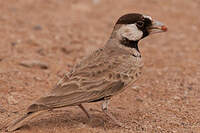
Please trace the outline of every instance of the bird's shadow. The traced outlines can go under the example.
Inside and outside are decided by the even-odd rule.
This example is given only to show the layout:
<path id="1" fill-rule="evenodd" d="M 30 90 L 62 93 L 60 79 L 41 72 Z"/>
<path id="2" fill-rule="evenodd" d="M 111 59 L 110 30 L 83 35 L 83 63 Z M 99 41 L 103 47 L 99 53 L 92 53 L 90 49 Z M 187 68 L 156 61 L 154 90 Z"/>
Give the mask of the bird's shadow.
<path id="1" fill-rule="evenodd" d="M 82 112 L 80 111 L 79 113 L 78 111 L 74 112 L 66 110 L 54 110 L 54 111 L 39 115 L 42 117 L 38 117 L 34 119 L 33 120 L 22 127 L 21 126 L 20 130 L 28 130 L 32 128 L 41 129 L 39 130 L 48 128 L 49 129 L 57 127 L 60 128 L 78 128 L 82 127 L 99 128 L 107 129 L 107 127 L 112 128 L 120 128 L 109 120 L 104 114 L 99 111 L 94 111 L 93 109 L 92 113 L 90 110 L 90 114 L 91 118 L 87 118 L 87 116 Z"/>

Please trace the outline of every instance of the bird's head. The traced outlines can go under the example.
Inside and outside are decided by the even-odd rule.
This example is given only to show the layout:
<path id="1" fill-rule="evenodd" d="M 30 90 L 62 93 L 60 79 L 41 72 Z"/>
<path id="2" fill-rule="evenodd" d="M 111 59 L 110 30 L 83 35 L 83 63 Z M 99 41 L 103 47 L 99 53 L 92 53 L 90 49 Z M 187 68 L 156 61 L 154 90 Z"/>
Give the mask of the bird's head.
<path id="1" fill-rule="evenodd" d="M 120 40 L 122 39 L 126 39 L 132 41 L 137 41 L 137 42 L 143 38 L 151 34 L 163 32 L 167 31 L 167 27 L 162 24 L 161 22 L 154 20 L 149 16 L 144 15 L 136 13 L 130 13 L 132 14 L 127 14 L 120 17 L 116 23 L 111 37 L 116 37 Z"/>

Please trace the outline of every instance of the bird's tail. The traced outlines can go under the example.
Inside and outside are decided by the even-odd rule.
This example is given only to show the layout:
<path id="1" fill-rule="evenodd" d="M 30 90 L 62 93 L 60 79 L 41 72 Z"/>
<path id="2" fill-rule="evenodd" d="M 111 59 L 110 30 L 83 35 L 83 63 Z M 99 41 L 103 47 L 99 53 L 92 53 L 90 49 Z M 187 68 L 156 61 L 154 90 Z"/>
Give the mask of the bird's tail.
<path id="1" fill-rule="evenodd" d="M 14 131 L 25 125 L 27 121 L 28 122 L 29 121 L 40 114 L 41 113 L 44 111 L 39 111 L 37 112 L 33 112 L 27 113 L 23 116 L 16 120 L 12 122 L 7 126 L 6 131 L 10 132 L 13 131 Z"/>

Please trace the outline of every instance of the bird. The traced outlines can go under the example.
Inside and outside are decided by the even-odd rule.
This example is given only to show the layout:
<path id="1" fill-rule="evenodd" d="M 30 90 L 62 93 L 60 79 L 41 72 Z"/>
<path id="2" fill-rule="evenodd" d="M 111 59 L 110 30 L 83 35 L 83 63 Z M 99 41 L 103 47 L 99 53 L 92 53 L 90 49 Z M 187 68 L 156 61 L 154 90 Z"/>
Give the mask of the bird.
<path id="1" fill-rule="evenodd" d="M 142 73 L 143 63 L 140 51 L 138 45 L 140 40 L 152 34 L 159 33 L 167 31 L 167 27 L 162 23 L 153 19 L 150 16 L 138 13 L 129 13 L 123 15 L 117 20 L 111 33 L 110 37 L 104 46 L 91 53 L 90 55 L 85 57 L 78 63 L 67 73 L 63 76 L 51 90 L 49 93 L 43 96 L 37 100 L 27 108 L 23 116 L 9 123 L 7 127 L 6 126 L 6 131 L 14 131 L 20 128 L 25 125 L 28 121 L 37 116 L 42 112 L 59 108 L 71 106 L 78 106 L 85 113 L 88 118 L 92 118 L 88 112 L 83 105 L 85 103 L 91 103 L 95 102 L 102 101 L 102 112 L 115 123 L 119 126 L 123 127 L 124 125 L 112 115 L 108 109 L 108 104 L 110 99 L 114 96 L 122 92 L 131 86 L 140 77 Z"/>

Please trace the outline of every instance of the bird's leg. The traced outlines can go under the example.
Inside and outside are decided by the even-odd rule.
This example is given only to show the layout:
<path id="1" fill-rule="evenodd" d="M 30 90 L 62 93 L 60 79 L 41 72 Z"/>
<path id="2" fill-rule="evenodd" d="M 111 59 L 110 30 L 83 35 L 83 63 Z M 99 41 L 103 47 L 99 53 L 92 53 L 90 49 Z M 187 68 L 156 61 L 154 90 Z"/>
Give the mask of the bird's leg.
<path id="1" fill-rule="evenodd" d="M 82 104 L 81 104 L 79 105 L 78 105 L 81 109 L 87 116 L 89 119 L 90 117 L 90 115 L 89 114 Z"/>
<path id="2" fill-rule="evenodd" d="M 125 127 L 124 124 L 117 120 L 108 110 L 108 99 L 105 99 L 102 105 L 102 110 L 106 116 L 107 116 L 119 126 L 121 127 Z"/>

